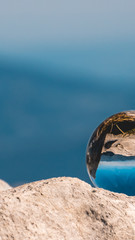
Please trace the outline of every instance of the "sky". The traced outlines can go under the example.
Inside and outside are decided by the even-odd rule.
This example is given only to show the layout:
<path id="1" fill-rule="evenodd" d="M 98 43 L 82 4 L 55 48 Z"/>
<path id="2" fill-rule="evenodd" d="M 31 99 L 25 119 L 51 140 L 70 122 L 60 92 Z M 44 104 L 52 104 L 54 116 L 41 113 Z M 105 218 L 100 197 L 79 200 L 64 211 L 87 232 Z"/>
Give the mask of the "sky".
<path id="1" fill-rule="evenodd" d="M 13 1 L 7 0 L 1 2 L 0 13 L 0 56 L 12 57 L 12 58 L 17 56 L 17 61 L 22 59 L 24 62 L 28 61 L 32 64 L 33 61 L 37 68 L 41 66 L 43 70 L 47 62 L 52 68 L 69 72 L 74 71 L 88 75 L 91 74 L 104 77 L 104 79 L 110 76 L 116 78 L 121 78 L 131 79 L 135 77 L 135 70 L 134 66 L 135 58 L 135 28 L 134 24 L 135 20 L 135 1 L 131 0 L 127 1 L 123 0 L 112 1 L 102 0 L 103 1 L 95 0 L 96 1 L 87 0 L 83 1 L 79 0 L 68 1 L 60 0 L 46 0 L 42 1 L 26 0 L 22 1 L 14 0 Z"/>
<path id="2" fill-rule="evenodd" d="M 127 1 L 123 0 L 117 0 L 111 1 L 103 0 L 101 1 L 97 0 L 93 1 L 89 0 L 82 1 L 78 0 L 71 0 L 67 1 L 61 0 L 38 0 L 40 1 L 28 0 L 21 1 L 15 0 L 6 0 L 1 2 L 0 13 L 0 30 L 1 48 L 7 48 L 21 46 L 35 45 L 40 42 L 48 45 L 53 44 L 78 44 L 91 42 L 92 43 L 97 43 L 111 41 L 131 41 L 135 40 L 135 28 L 134 24 L 135 20 L 135 16 L 134 12 L 135 6 L 135 1 L 131 0 Z"/>

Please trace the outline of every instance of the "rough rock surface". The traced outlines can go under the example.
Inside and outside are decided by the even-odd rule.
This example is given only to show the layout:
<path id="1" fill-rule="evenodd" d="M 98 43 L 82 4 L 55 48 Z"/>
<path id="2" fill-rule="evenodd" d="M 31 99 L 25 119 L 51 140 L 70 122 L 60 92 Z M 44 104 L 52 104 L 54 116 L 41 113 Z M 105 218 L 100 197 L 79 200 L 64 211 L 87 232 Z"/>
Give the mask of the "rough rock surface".
<path id="1" fill-rule="evenodd" d="M 94 189 L 88 184 L 76 178 L 57 178 L 30 183 L 0 193 L 0 240 L 77 240 L 135 240 L 135 197 L 129 197 L 123 194 L 114 193 L 101 189 Z"/>
<path id="2" fill-rule="evenodd" d="M 4 181 L 0 179 L 0 192 L 3 191 L 8 190 L 6 189 L 11 189 L 12 188 L 9 184 Z"/>

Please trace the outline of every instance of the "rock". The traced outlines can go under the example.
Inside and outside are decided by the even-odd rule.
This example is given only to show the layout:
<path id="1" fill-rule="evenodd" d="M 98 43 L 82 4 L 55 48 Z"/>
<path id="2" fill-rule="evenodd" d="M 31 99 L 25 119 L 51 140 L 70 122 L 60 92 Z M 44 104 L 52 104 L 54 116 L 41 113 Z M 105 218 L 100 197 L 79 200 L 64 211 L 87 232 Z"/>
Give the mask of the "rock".
<path id="1" fill-rule="evenodd" d="M 129 157 L 132 156 L 132 157 L 135 156 L 135 135 L 124 135 L 120 134 L 120 135 L 107 134 L 105 138 L 105 141 L 102 149 L 102 153 L 113 152 L 111 153 L 125 156 Z M 104 147 L 109 143 L 110 143 L 110 146 L 106 147 L 108 148 Z"/>
<path id="2" fill-rule="evenodd" d="M 9 184 L 4 181 L 0 179 L 0 192 L 3 191 L 7 190 L 12 188 Z"/>
<path id="3" fill-rule="evenodd" d="M 0 194 L 0 240 L 65 240 L 135 240 L 135 197 L 129 197 L 123 194 L 114 193 L 106 190 L 93 188 L 88 184 L 76 178 L 68 178 L 64 177 L 62 178 L 56 178 L 30 183 L 5 191 Z"/>

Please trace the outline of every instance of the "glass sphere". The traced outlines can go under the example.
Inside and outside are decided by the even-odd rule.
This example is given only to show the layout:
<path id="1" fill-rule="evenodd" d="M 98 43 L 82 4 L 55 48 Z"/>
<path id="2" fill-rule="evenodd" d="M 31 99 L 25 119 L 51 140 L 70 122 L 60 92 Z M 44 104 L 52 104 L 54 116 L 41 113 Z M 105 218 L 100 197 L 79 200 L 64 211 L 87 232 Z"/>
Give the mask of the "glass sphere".
<path id="1" fill-rule="evenodd" d="M 126 111 L 115 114 L 108 118 L 99 125 L 94 132 L 88 143 L 86 154 L 86 163 L 89 176 L 91 181 L 91 185 L 95 187 L 100 187 L 114 192 L 123 193 L 131 196 L 135 196 L 135 111 Z"/>

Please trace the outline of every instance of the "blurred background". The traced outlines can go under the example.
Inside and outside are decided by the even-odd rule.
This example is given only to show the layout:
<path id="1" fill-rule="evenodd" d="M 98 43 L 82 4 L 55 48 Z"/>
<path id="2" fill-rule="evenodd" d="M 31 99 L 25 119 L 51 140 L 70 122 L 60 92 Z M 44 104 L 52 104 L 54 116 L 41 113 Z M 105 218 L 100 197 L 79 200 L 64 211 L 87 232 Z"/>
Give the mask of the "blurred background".
<path id="1" fill-rule="evenodd" d="M 77 177 L 85 181 L 89 182 L 85 164 L 85 153 L 88 140 L 95 128 L 107 117 L 119 111 L 135 109 L 135 1 L 116 0 L 112 1 L 72 0 L 65 1 L 61 0 L 41 0 L 37 1 L 33 0 L 22 1 L 14 0 L 1 1 L 0 14 L 0 178 L 15 186 L 27 182 L 54 177 L 65 176 Z"/>

